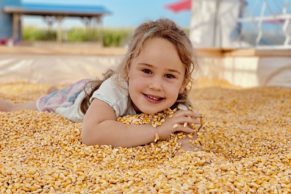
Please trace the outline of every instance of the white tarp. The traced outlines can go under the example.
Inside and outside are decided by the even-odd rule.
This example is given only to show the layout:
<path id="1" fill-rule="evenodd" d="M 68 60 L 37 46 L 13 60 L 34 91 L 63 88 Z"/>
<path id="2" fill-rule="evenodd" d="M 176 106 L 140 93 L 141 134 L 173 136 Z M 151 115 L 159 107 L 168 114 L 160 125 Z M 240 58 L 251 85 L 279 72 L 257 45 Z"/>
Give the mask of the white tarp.
<path id="1" fill-rule="evenodd" d="M 104 72 L 109 68 L 115 68 L 122 58 L 119 56 L 95 56 L 73 55 L 15 55 L 11 54 L 1 55 L 0 53 L 0 82 L 27 81 L 32 82 L 53 84 L 62 83 L 69 83 L 84 78 L 92 78 L 101 77 Z M 218 57 L 199 57 L 199 70 L 193 74 L 193 77 L 199 79 L 200 77 L 212 79 L 224 79 L 232 84 L 244 87 L 267 86 L 284 86 L 291 87 L 291 57 L 241 57 L 235 56 L 237 57 L 226 57 L 222 58 Z"/>
<path id="2" fill-rule="evenodd" d="M 94 78 L 98 77 L 100 78 L 105 71 L 110 68 L 114 68 L 120 61 L 120 57 L 116 56 L 89 56 L 67 55 L 26 55 L 20 54 L 14 55 L 10 55 L 0 55 L 0 82 L 11 82 L 19 80 L 23 81 L 54 84 L 59 83 L 69 83 L 80 79 L 87 78 Z"/>

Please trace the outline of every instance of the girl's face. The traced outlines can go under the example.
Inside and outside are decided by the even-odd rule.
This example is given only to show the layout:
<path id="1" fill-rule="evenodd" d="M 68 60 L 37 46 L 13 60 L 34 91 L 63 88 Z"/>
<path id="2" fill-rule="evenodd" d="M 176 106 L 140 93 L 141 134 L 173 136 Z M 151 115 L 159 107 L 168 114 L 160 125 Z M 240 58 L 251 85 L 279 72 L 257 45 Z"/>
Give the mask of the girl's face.
<path id="1" fill-rule="evenodd" d="M 185 72 L 185 68 L 181 61 L 173 44 L 165 39 L 159 38 L 154 38 L 146 41 L 138 57 L 134 58 L 131 63 L 128 74 L 129 94 L 132 101 L 137 111 L 150 114 L 159 112 L 172 106 L 177 100 L 179 93 L 183 92 L 184 88 L 183 84 Z"/>

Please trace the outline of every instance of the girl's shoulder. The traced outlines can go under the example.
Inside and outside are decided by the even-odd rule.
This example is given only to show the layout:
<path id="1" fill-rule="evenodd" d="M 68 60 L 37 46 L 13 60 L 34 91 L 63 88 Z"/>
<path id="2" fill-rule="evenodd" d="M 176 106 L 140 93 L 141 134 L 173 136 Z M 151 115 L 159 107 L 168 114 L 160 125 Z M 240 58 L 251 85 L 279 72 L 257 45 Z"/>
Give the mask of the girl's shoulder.
<path id="1" fill-rule="evenodd" d="M 126 81 L 121 79 L 118 76 L 114 75 L 104 81 L 103 82 L 97 90 L 95 91 L 90 99 L 91 103 L 94 99 L 98 99 L 105 102 L 109 105 L 114 109 L 117 116 L 119 116 L 125 113 L 128 108 L 129 104 L 128 85 Z"/>
<path id="2" fill-rule="evenodd" d="M 104 87 L 108 89 L 112 89 L 120 91 L 120 90 L 124 91 L 123 90 L 127 91 L 128 87 L 128 85 L 126 81 L 124 79 L 120 78 L 120 76 L 113 74 L 115 75 L 113 75 L 107 79 L 103 81 L 103 83 L 99 86 L 101 87 L 99 88 Z"/>

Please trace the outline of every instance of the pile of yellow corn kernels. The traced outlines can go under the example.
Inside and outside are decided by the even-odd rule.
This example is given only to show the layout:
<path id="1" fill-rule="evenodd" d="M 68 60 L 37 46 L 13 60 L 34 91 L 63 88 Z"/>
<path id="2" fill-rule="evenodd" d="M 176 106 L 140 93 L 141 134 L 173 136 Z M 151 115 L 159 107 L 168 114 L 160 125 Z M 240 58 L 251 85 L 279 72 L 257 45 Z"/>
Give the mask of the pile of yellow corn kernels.
<path id="1" fill-rule="evenodd" d="M 192 142 L 194 147 L 199 148 L 192 152 L 181 151 L 178 135 L 173 135 L 169 141 L 160 141 L 148 145 L 131 148 L 114 148 L 110 146 L 85 146 L 80 141 L 80 124 L 71 122 L 53 113 L 26 111 L 7 113 L 0 112 L 0 193 L 146 193 L 291 193 L 291 187 L 291 89 L 277 88 L 260 88 L 236 90 L 217 88 L 195 88 L 190 94 L 193 108 L 204 115 L 204 125 L 199 131 L 197 139 Z M 46 91 L 49 86 L 43 85 L 20 83 L 0 84 L 0 98 L 9 99 L 15 102 L 20 102 L 34 99 Z M 144 118 L 140 123 L 147 123 L 151 120 L 140 115 L 139 119 Z M 119 118 L 123 122 L 133 122 L 128 118 Z"/>

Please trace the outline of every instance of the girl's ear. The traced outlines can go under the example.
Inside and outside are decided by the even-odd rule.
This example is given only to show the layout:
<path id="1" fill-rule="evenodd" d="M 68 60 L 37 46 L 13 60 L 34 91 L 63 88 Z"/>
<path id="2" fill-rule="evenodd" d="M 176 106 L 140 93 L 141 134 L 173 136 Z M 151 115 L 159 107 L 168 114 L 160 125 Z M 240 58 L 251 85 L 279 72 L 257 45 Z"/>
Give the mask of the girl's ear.
<path id="1" fill-rule="evenodd" d="M 185 84 L 183 84 L 180 89 L 179 92 L 179 94 L 183 94 L 184 93 L 186 88 Z"/>

